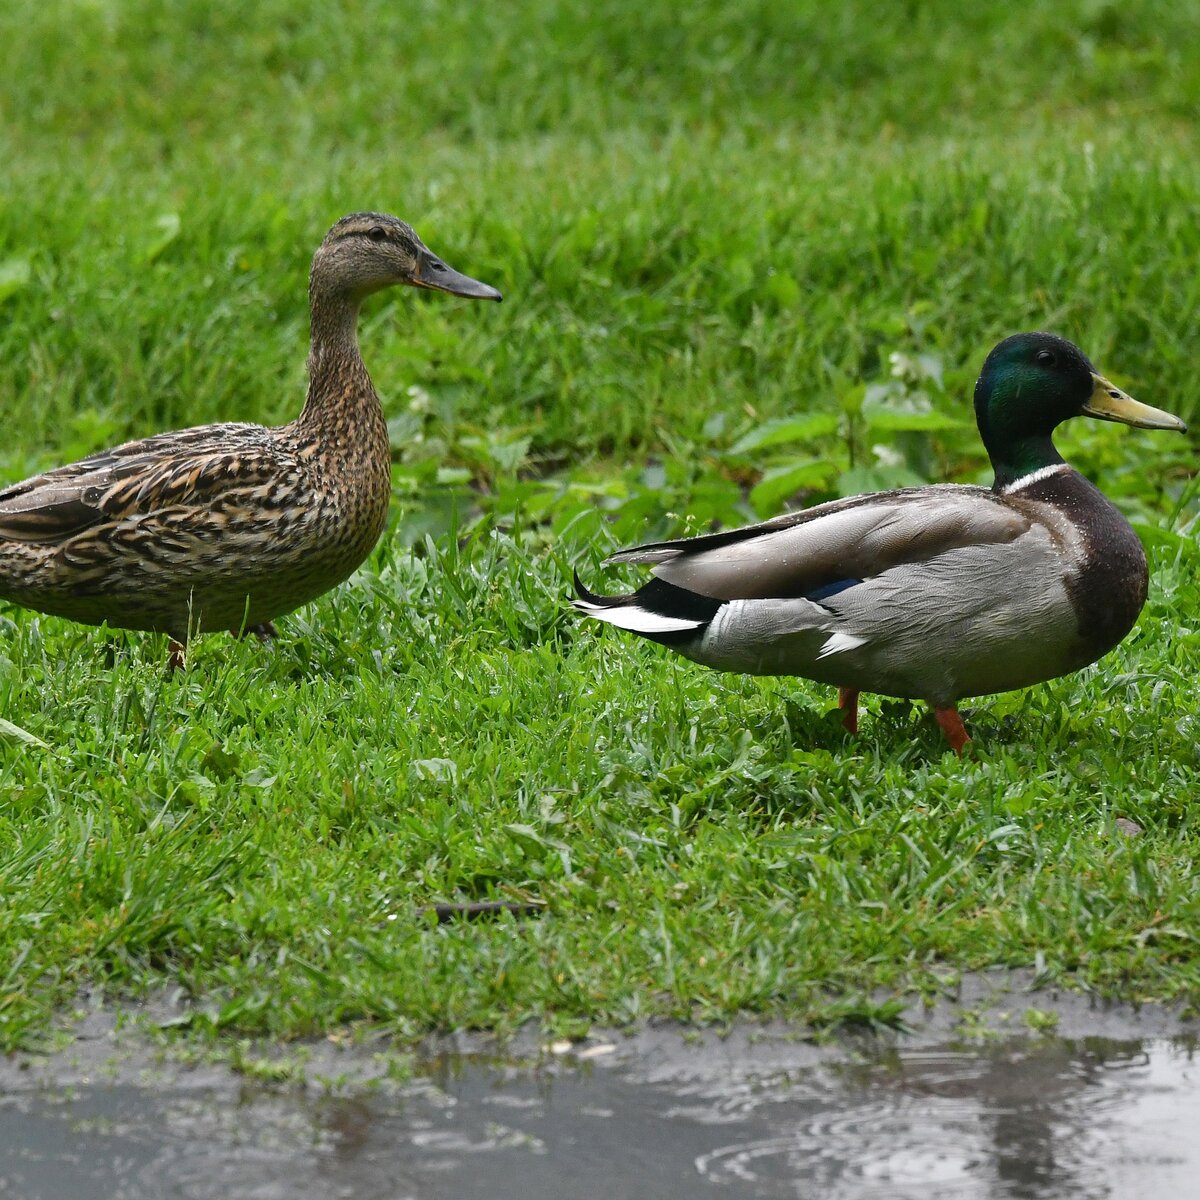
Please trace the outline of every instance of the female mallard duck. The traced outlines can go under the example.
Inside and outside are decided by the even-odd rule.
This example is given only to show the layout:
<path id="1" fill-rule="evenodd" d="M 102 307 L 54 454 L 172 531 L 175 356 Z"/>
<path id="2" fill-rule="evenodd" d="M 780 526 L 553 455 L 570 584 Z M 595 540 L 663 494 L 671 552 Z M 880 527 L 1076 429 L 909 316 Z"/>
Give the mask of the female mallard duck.
<path id="1" fill-rule="evenodd" d="M 311 343 L 307 400 L 298 419 L 277 428 L 227 422 L 160 434 L 87 457 L 0 491 L 0 599 L 90 624 L 166 632 L 172 639 L 172 665 L 179 665 L 189 633 L 222 629 L 273 634 L 270 622 L 339 584 L 366 558 L 384 528 L 390 497 L 390 451 L 384 412 L 359 353 L 356 330 L 359 305 L 368 294 L 398 283 L 471 298 L 501 300 L 500 292 L 453 270 L 427 249 L 409 225 L 389 215 L 356 212 L 337 221 L 314 254 L 310 278 Z"/>
<path id="2" fill-rule="evenodd" d="M 974 391 L 977 425 L 995 473 L 993 488 L 953 485 L 918 487 L 838 500 L 749 527 L 621 551 L 607 562 L 649 564 L 656 579 L 629 596 L 592 595 L 576 580 L 578 610 L 639 634 L 718 670 L 801 676 L 838 687 L 846 728 L 855 733 L 860 690 L 930 703 L 947 740 L 959 755 L 969 738 L 955 705 L 964 697 L 1022 688 L 1084 667 L 1118 644 L 1133 625 L 1146 599 L 1148 571 L 1141 543 L 1118 509 L 1056 453 L 1051 433 L 1063 421 L 1081 414 L 1147 428 L 1186 430 L 1182 420 L 1134 400 L 1103 378 L 1075 345 L 1051 334 L 1029 333 L 1008 337 L 990 352 Z"/>

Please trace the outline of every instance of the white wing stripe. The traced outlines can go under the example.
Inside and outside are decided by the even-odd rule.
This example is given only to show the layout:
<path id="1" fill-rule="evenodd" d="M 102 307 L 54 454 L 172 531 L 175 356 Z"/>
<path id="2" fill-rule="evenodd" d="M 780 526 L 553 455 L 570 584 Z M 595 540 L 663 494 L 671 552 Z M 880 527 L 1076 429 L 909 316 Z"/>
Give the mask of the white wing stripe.
<path id="1" fill-rule="evenodd" d="M 817 656 L 818 659 L 855 649 L 866 644 L 868 639 L 840 631 L 832 634 L 823 645 Z"/>

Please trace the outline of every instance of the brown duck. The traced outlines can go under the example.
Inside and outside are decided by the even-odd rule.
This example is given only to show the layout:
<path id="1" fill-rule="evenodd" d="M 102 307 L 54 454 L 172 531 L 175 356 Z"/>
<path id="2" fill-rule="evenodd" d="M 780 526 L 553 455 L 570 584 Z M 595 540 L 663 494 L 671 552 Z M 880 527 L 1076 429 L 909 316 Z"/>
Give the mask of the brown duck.
<path id="1" fill-rule="evenodd" d="M 311 342 L 307 400 L 298 419 L 277 428 L 227 422 L 164 433 L 121 445 L 0 490 L 0 599 L 85 623 L 168 633 L 173 665 L 180 665 L 188 634 L 221 629 L 271 636 L 271 620 L 304 604 L 345 580 L 370 552 L 385 526 L 390 494 L 389 442 L 382 408 L 359 352 L 356 329 L 359 308 L 366 295 L 399 283 L 471 298 L 501 300 L 499 291 L 453 270 L 430 251 L 406 222 L 382 213 L 355 213 L 336 222 L 315 252 L 310 277 Z"/>

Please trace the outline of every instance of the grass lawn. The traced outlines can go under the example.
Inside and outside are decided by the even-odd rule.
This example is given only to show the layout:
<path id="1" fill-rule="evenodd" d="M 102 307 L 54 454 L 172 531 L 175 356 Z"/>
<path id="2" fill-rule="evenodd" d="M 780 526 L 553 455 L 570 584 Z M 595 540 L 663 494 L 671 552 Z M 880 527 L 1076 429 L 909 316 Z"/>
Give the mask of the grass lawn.
<path id="1" fill-rule="evenodd" d="M 1200 999 L 1200 713 L 1193 455 L 1188 439 L 1076 421 L 1059 447 L 1129 513 L 1152 554 L 1151 597 L 1136 632 L 1096 667 L 1053 683 L 968 704 L 975 756 L 959 762 L 921 706 L 869 699 L 857 739 L 841 731 L 830 690 L 800 681 L 718 676 L 567 610 L 573 565 L 596 587 L 623 583 L 596 566 L 612 547 L 895 483 L 989 478 L 970 414 L 969 391 L 987 348 L 1017 329 L 1048 328 L 1070 337 L 1132 395 L 1194 421 L 1200 414 L 1195 322 L 1200 305 L 1200 7 L 1147 0 L 903 5 L 641 0 L 483 5 L 356 0 L 320 8 L 131 0 L 12 0 L 0 13 L 8 69 L 0 76 L 0 482 L 159 429 L 219 419 L 288 420 L 303 402 L 307 264 L 327 226 L 345 211 L 378 207 L 406 217 L 450 264 L 505 291 L 501 307 L 389 292 L 363 314 L 362 345 L 394 434 L 394 521 L 351 583 L 287 619 L 273 648 L 214 636 L 196 642 L 188 672 L 166 677 L 164 638 L 103 632 L 0 606 L 0 1048 L 35 1042 L 82 985 L 120 995 L 179 984 L 197 1000 L 197 1028 L 298 1037 L 368 1021 L 405 1037 L 452 1026 L 509 1028 L 534 1017 L 563 1032 L 655 1015 L 722 1020 L 742 1011 L 818 1021 L 896 1018 L 897 1004 L 989 964 L 1034 967 L 1044 979 L 1138 999 Z M 434 901 L 541 900 L 542 917 L 437 926 L 421 912 Z"/>

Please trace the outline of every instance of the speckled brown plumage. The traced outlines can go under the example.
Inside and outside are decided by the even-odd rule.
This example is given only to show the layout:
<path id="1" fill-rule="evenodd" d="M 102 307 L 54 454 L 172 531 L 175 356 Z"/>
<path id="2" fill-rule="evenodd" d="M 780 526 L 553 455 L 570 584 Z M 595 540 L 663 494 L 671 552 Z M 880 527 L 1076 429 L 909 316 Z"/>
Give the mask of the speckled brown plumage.
<path id="1" fill-rule="evenodd" d="M 312 329 L 307 400 L 298 419 L 277 428 L 226 422 L 160 434 L 96 454 L 0 490 L 0 599 L 86 623 L 165 632 L 180 643 L 192 632 L 224 629 L 266 632 L 270 621 L 341 583 L 366 558 L 385 526 L 390 493 L 390 447 L 382 407 L 358 350 L 356 327 L 360 301 L 370 293 L 400 283 L 481 299 L 500 299 L 498 291 L 451 270 L 427 249 L 408 225 L 391 216 L 358 212 L 334 224 L 315 254 L 309 283 Z"/>

